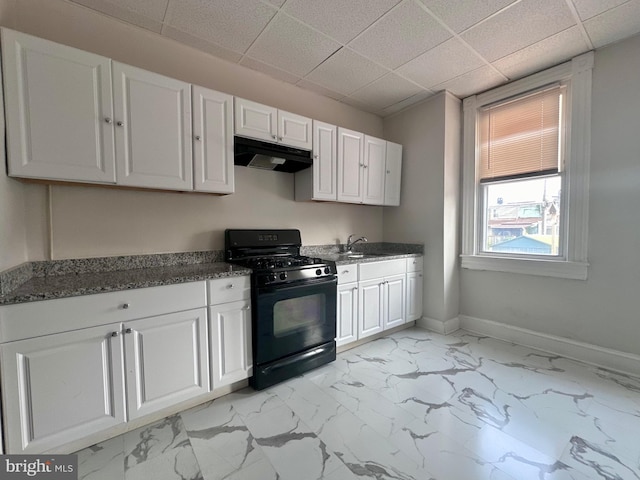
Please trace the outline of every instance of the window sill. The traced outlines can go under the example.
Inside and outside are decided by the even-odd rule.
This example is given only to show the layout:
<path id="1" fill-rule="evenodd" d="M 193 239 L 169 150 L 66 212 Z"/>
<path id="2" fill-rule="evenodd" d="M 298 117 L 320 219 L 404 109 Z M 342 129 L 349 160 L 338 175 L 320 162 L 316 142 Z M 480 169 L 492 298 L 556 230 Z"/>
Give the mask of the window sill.
<path id="1" fill-rule="evenodd" d="M 584 262 L 576 262 L 542 259 L 527 259 L 483 256 L 475 255 L 461 255 L 461 264 L 462 268 L 474 270 L 482 270 L 552 277 L 582 280 L 587 280 L 587 275 L 588 263 Z"/>

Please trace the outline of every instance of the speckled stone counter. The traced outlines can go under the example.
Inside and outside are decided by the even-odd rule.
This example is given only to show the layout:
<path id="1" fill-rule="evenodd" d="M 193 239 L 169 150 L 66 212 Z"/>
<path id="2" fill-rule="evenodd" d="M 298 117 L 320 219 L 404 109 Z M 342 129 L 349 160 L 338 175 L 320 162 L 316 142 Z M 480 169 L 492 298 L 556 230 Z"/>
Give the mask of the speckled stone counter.
<path id="1" fill-rule="evenodd" d="M 223 251 L 141 255 L 30 262 L 0 273 L 0 305 L 5 305 L 139 288 L 174 284 L 250 274 L 252 270 L 223 262 Z M 301 254 L 334 261 L 337 265 L 370 262 L 423 255 L 423 245 L 380 243 L 359 243 L 355 251 L 367 255 L 361 258 L 349 258 L 339 253 L 344 250 L 344 245 L 328 245 L 302 246 Z"/>
<path id="2" fill-rule="evenodd" d="M 251 270 L 216 260 L 220 258 L 219 252 L 195 252 L 189 253 L 80 259 L 43 262 L 33 262 L 25 264 L 3 273 L 4 284 L 14 287 L 0 295 L 0 305 L 5 305 L 131 289 L 198 281 L 210 279 L 251 274 Z M 15 277 L 23 281 L 17 285 Z"/>

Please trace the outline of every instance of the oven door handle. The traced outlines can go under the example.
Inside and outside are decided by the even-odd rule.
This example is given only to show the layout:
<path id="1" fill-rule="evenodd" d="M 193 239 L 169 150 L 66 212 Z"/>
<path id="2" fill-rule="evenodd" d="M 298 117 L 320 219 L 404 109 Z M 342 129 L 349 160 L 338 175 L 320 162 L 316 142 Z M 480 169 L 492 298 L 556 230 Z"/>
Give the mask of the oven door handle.
<path id="1" fill-rule="evenodd" d="M 331 276 L 333 277 L 319 279 L 303 280 L 286 284 L 282 284 L 273 286 L 268 286 L 258 287 L 256 291 L 260 294 L 263 294 L 281 292 L 288 290 L 292 290 L 300 288 L 319 287 L 329 286 L 332 284 L 337 287 L 337 276 Z"/>

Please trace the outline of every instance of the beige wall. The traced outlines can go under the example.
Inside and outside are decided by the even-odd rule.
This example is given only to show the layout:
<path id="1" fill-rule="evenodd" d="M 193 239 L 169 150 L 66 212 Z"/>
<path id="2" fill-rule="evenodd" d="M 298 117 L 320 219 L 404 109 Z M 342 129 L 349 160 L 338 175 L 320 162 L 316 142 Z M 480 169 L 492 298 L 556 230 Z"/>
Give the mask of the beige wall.
<path id="1" fill-rule="evenodd" d="M 448 93 L 441 93 L 416 106 L 384 120 L 385 138 L 403 145 L 402 190 L 401 207 L 384 210 L 384 241 L 420 243 L 425 245 L 424 270 L 424 317 L 442 322 L 458 316 L 458 227 L 460 140 L 460 101 Z"/>
<path id="2" fill-rule="evenodd" d="M 252 170 L 236 166 L 236 194 L 224 197 L 202 195 L 103 189 L 94 187 L 25 185 L 4 175 L 0 179 L 0 270 L 19 264 L 26 260 L 215 249 L 222 248 L 222 230 L 229 227 L 289 227 L 301 229 L 304 244 L 332 243 L 345 240 L 350 233 L 365 235 L 372 241 L 382 241 L 382 208 L 356 205 L 293 202 L 293 175 Z M 376 136 L 382 136 L 382 119 L 378 117 L 240 66 L 214 57 L 142 29 L 109 18 L 86 8 L 61 0 L 0 0 L 0 25 L 106 56 L 139 67 Z"/>
<path id="3" fill-rule="evenodd" d="M 632 38 L 596 51 L 592 93 L 592 131 L 589 210 L 588 259 L 590 264 L 587 281 L 550 278 L 494 272 L 462 270 L 460 310 L 462 314 L 640 355 L 640 301 L 638 293 L 640 284 L 640 151 L 640 85 L 637 80 L 640 69 L 640 35 Z"/>

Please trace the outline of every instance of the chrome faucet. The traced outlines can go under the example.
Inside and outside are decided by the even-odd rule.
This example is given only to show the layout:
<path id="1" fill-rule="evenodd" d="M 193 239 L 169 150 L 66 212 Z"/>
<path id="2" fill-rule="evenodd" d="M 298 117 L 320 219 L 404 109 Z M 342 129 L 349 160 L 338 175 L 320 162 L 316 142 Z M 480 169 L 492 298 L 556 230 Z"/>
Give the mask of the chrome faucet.
<path id="1" fill-rule="evenodd" d="M 351 252 L 354 245 L 360 241 L 364 242 L 368 242 L 367 238 L 363 236 L 358 238 L 353 241 L 351 240 L 354 235 L 355 234 L 351 234 L 348 238 L 347 242 L 346 247 L 345 246 L 347 252 Z"/>

